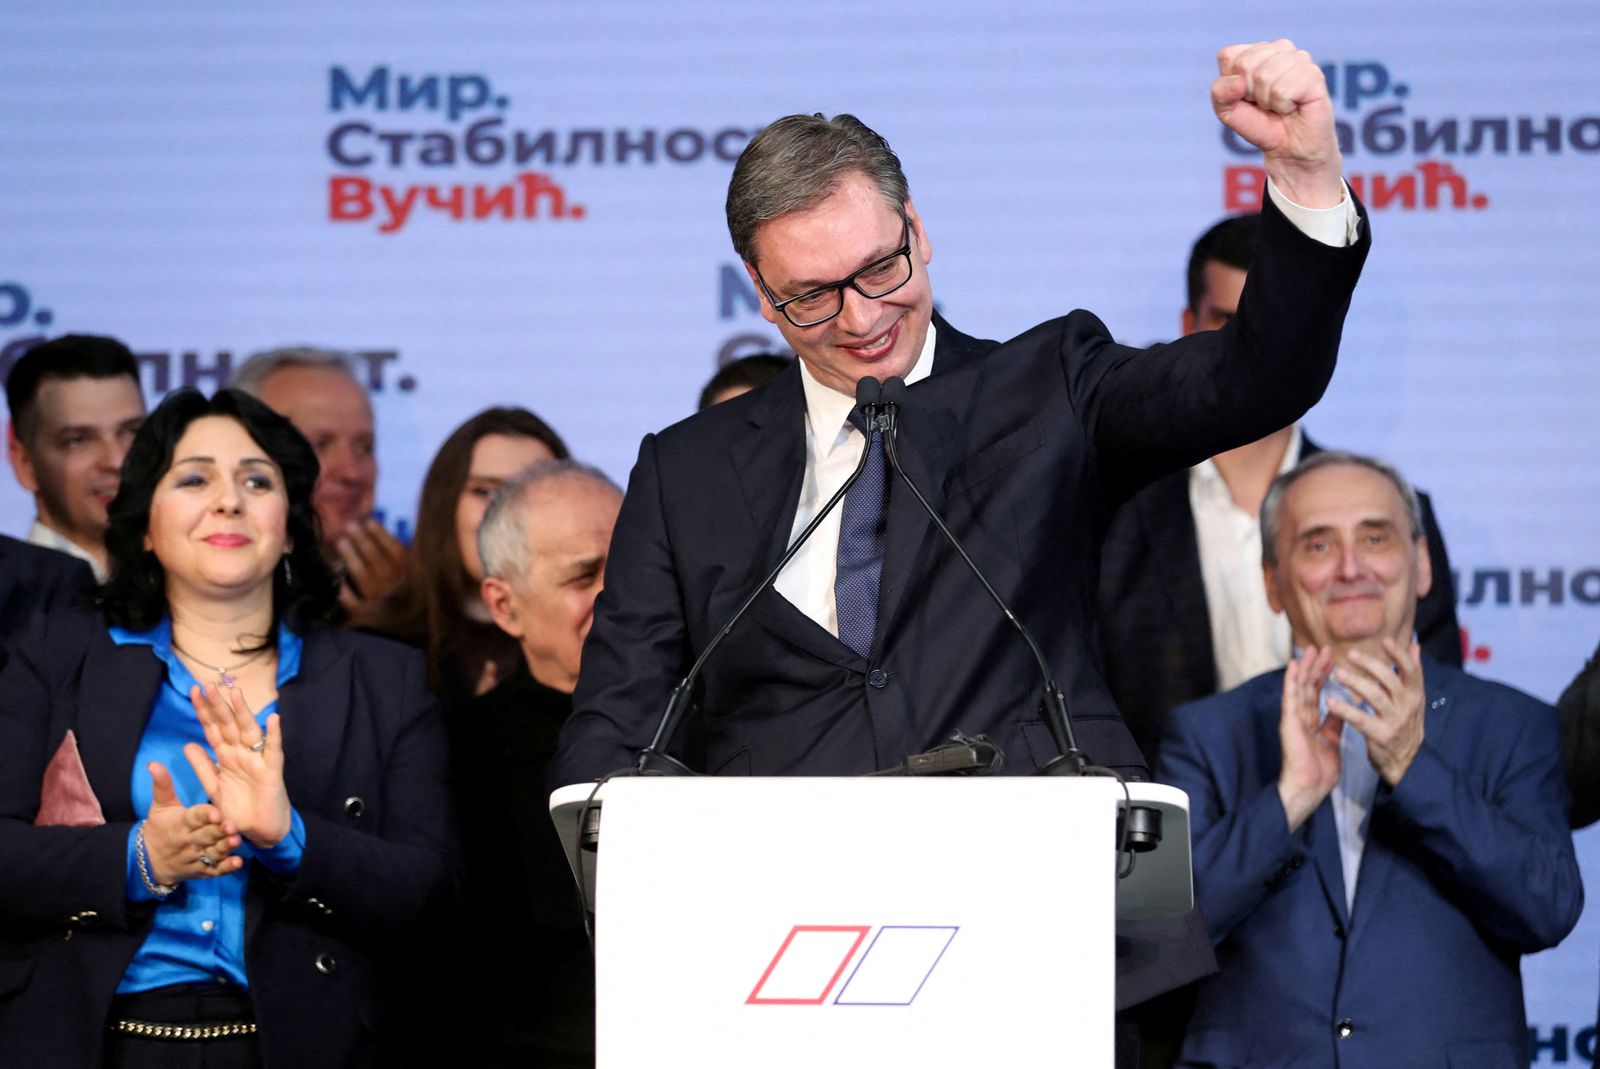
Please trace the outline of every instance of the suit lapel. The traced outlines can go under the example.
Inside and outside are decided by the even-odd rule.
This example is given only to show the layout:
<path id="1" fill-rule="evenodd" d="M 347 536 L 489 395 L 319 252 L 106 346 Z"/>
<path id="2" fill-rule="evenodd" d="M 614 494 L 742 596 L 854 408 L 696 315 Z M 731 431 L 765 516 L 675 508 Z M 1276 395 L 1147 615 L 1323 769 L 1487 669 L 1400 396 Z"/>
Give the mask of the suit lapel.
<path id="1" fill-rule="evenodd" d="M 761 594 L 751 609 L 750 615 L 778 639 L 824 661 L 857 671 L 864 671 L 867 665 L 866 659 L 818 624 L 774 589 L 769 589 Z"/>
<path id="2" fill-rule="evenodd" d="M 936 310 L 931 319 L 936 332 L 933 374 L 942 374 L 973 363 L 998 346 L 996 342 L 977 339 L 954 328 Z"/>
<path id="3" fill-rule="evenodd" d="M 764 575 L 784 552 L 793 522 L 805 468 L 805 405 L 798 364 L 785 370 L 768 385 L 748 415 L 745 430 L 728 446 L 752 523 L 760 570 Z"/>
<path id="4" fill-rule="evenodd" d="M 1348 920 L 1336 821 L 1331 796 L 1322 802 L 1303 825 L 1300 833 L 1307 845 L 1313 867 L 1331 912 L 1341 924 L 1347 924 Z M 1279 755 L 1279 764 L 1273 765 L 1273 780 L 1281 766 L 1281 744 L 1278 736 L 1281 713 L 1281 698 L 1283 673 L 1279 671 L 1259 681 L 1242 685 L 1252 688 L 1258 744 L 1265 752 Z"/>
<path id="5" fill-rule="evenodd" d="M 946 483 L 964 429 L 958 404 L 974 400 L 976 365 L 991 345 L 961 334 L 935 313 L 935 348 L 932 374 L 908 389 L 896 441 L 896 456 L 907 475 L 923 493 L 932 509 L 943 517 L 946 503 Z M 904 610 L 909 582 L 918 562 L 925 557 L 930 539 L 941 539 L 924 509 L 903 481 L 892 479 L 886 531 L 886 553 L 879 600 L 878 644 Z"/>
<path id="6" fill-rule="evenodd" d="M 1374 800 L 1374 819 L 1370 823 L 1358 878 L 1355 904 L 1358 918 L 1376 908 L 1374 904 L 1381 901 L 1394 864 L 1395 850 L 1389 843 L 1376 815 L 1378 801 Z M 1450 725 L 1447 696 L 1431 662 L 1424 658 L 1424 736 L 1433 747 L 1442 744 Z M 1360 936 L 1366 925 L 1358 923 L 1352 930 L 1352 942 Z M 1378 792 L 1380 797 L 1390 789 L 1380 781 Z"/>
<path id="7" fill-rule="evenodd" d="M 328 636 L 313 630 L 305 636 L 299 673 L 279 690 L 278 710 L 282 729 L 285 761 L 284 778 L 288 793 L 297 806 L 308 811 L 321 808 L 324 795 L 336 781 L 342 746 L 341 734 L 347 711 L 353 707 L 350 655 L 337 649 Z"/>
<path id="8" fill-rule="evenodd" d="M 132 776 L 138 749 L 166 669 L 148 645 L 139 644 L 117 645 L 103 631 L 94 640 L 84 662 L 79 693 L 76 733 L 84 768 L 108 822 L 131 821 L 135 816 L 131 794 Z"/>
<path id="9" fill-rule="evenodd" d="M 350 654 L 338 650 L 328 635 L 314 629 L 305 636 L 299 673 L 280 688 L 277 708 L 283 737 L 285 786 L 292 803 L 302 814 L 328 811 L 326 794 L 339 782 L 337 770 L 342 757 L 342 731 L 354 707 Z M 263 916 L 266 899 L 282 893 L 276 890 L 265 897 L 254 893 L 246 899 L 246 946 L 250 946 Z M 253 881 L 269 882 L 273 879 L 258 867 L 252 874 Z"/>
<path id="10" fill-rule="evenodd" d="M 945 482 L 950 470 L 954 444 L 961 430 L 960 421 L 941 395 L 950 393 L 931 378 L 909 388 L 896 441 L 896 456 L 908 477 L 920 489 L 933 510 L 943 516 L 946 502 Z M 930 540 L 942 540 L 921 504 L 904 482 L 895 477 L 890 490 L 886 531 L 886 550 L 879 600 L 879 643 L 903 610 L 909 581 L 919 561 L 925 557 Z"/>
<path id="11" fill-rule="evenodd" d="M 1330 796 L 1321 804 L 1308 821 L 1308 832 L 1313 863 L 1330 908 L 1342 925 L 1348 926 L 1349 919 L 1336 821 Z"/>
<path id="12" fill-rule="evenodd" d="M 752 524 L 752 567 L 742 590 L 751 588 L 768 573 L 788 548 L 806 466 L 805 400 L 798 363 L 771 381 L 749 413 L 744 433 L 736 436 L 729 449 Z M 778 638 L 830 663 L 860 669 L 863 659 L 772 588 L 760 594 L 750 614 Z"/>
<path id="13" fill-rule="evenodd" d="M 1352 944 L 1364 934 L 1366 916 L 1376 908 L 1374 904 L 1381 900 L 1393 863 L 1394 855 L 1392 850 L 1370 834 L 1371 826 L 1369 821 L 1369 833 L 1362 854 L 1360 869 L 1357 880 L 1354 911 L 1359 922 L 1349 929 Z"/>

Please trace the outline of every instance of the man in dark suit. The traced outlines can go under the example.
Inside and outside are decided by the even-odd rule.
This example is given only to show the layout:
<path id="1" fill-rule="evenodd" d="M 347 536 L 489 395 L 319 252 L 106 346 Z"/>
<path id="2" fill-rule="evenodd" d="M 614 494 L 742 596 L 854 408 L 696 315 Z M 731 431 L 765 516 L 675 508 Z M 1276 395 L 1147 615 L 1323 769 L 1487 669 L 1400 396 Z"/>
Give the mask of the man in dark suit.
<path id="1" fill-rule="evenodd" d="M 1102 546 L 1098 622 L 1108 684 L 1119 709 L 1147 759 L 1153 760 L 1164 714 L 1175 706 L 1227 689 L 1287 661 L 1289 640 L 1288 623 L 1268 608 L 1260 579 L 1259 504 L 1273 478 L 1319 449 L 1296 423 L 1153 482 L 1116 510 Z M 1219 329 L 1235 314 L 1254 258 L 1259 218 L 1250 215 L 1229 217 L 1212 226 L 1192 247 L 1187 270 L 1187 304 L 1181 315 L 1182 335 Z M 1417 608 L 1417 632 L 1425 650 L 1440 663 L 1461 667 L 1462 653 L 1447 554 L 1427 494 L 1418 494 L 1435 581 Z"/>
<path id="2" fill-rule="evenodd" d="M 1202 982 L 1179 1064 L 1215 1066 L 1525 1066 L 1529 1062 L 1518 958 L 1558 943 L 1576 924 L 1584 898 L 1567 821 L 1555 710 L 1529 696 L 1437 664 L 1414 641 L 1415 608 L 1433 580 L 1415 495 L 1394 469 L 1365 457 L 1325 451 L 1275 481 L 1262 507 L 1264 566 L 1270 602 L 1288 615 L 1299 657 L 1287 667 L 1173 712 L 1160 751 L 1157 774 L 1190 794 L 1196 893 L 1216 944 L 1221 972 Z"/>
<path id="3" fill-rule="evenodd" d="M 1053 736 L 1039 716 L 1040 680 L 1030 655 L 900 482 L 884 479 L 880 442 L 848 422 L 859 377 L 907 379 L 897 447 L 901 461 L 998 589 L 1034 631 L 1074 715 L 1079 745 L 1097 762 L 1143 778 L 1146 766 L 1107 692 L 1090 639 L 1098 538 L 1113 506 L 1153 478 L 1288 423 L 1317 400 L 1332 370 L 1344 313 L 1366 249 L 1364 223 L 1344 189 L 1330 103 L 1321 73 L 1306 54 L 1283 42 L 1224 49 L 1212 96 L 1219 117 L 1264 150 L 1269 181 L 1261 257 L 1235 324 L 1147 351 L 1117 345 L 1097 318 L 1080 310 L 1001 345 L 974 340 L 934 315 L 926 268 L 933 250 L 894 153 L 854 117 L 791 116 L 768 127 L 744 150 L 730 183 L 728 214 L 733 241 L 761 295 L 761 309 L 799 356 L 799 364 L 764 386 L 645 439 L 625 497 L 570 719 L 549 779 L 557 787 L 626 767 L 648 742 L 671 687 L 868 449 L 870 479 L 865 477 L 704 668 L 696 733 L 673 746 L 695 768 L 716 774 L 851 775 L 889 769 L 960 732 L 986 735 L 1006 753 L 1006 772 L 1030 772 L 1058 756 Z M 1155 947 L 1139 969 L 1119 975 L 1118 1002 L 1126 1005 L 1202 972 L 1210 962 L 1172 963 Z"/>

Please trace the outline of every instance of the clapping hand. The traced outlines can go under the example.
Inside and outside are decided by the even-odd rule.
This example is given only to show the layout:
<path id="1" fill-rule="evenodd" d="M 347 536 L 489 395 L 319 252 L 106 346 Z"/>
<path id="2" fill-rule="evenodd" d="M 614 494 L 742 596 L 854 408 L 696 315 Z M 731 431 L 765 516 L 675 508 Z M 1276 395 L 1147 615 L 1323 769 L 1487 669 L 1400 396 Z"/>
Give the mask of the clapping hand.
<path id="1" fill-rule="evenodd" d="M 1297 830 L 1339 782 L 1341 767 L 1339 742 L 1343 721 L 1333 715 L 1321 720 L 1319 710 L 1319 695 L 1332 667 L 1333 651 L 1331 647 L 1307 647 L 1299 659 L 1291 660 L 1285 669 L 1279 731 L 1283 760 L 1277 788 L 1292 832 Z"/>
<path id="2" fill-rule="evenodd" d="M 284 759 L 279 718 L 275 713 L 268 717 L 264 734 L 238 688 L 201 685 L 191 688 L 190 697 L 215 760 L 198 744 L 188 743 L 183 751 L 212 802 L 238 833 L 257 847 L 273 847 L 288 834 L 291 824 L 291 808 L 283 778 Z"/>
<path id="3" fill-rule="evenodd" d="M 1386 637 L 1381 642 L 1386 659 L 1352 649 L 1347 662 L 1336 670 L 1335 677 L 1370 707 L 1371 714 L 1344 700 L 1329 698 L 1329 719 L 1349 724 L 1366 738 L 1369 759 L 1387 784 L 1394 788 L 1405 774 L 1423 743 L 1425 696 L 1419 646 L 1415 641 L 1406 648 Z"/>
<path id="4" fill-rule="evenodd" d="M 157 884 L 174 885 L 184 880 L 230 874 L 242 868 L 244 860 L 233 853 L 242 841 L 236 830 L 215 805 L 204 803 L 187 807 L 179 800 L 169 770 L 161 763 L 153 762 L 146 767 L 152 778 L 151 803 L 145 819 L 144 837 L 151 877 Z"/>
<path id="5" fill-rule="evenodd" d="M 406 551 L 404 546 L 374 518 L 352 521 L 335 544 L 346 577 L 339 589 L 339 601 L 349 615 L 358 618 L 372 612 L 399 589 L 406 576 Z"/>

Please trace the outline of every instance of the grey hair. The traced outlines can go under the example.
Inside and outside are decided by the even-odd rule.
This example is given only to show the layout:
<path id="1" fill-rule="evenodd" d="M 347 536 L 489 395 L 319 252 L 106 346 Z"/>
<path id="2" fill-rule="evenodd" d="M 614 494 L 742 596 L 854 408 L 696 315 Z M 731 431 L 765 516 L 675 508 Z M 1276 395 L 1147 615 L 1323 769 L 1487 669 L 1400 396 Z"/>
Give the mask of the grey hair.
<path id="1" fill-rule="evenodd" d="M 756 264 L 755 234 L 761 224 L 784 215 L 813 207 L 833 192 L 847 173 L 861 173 L 870 179 L 893 210 L 899 211 L 909 197 L 908 184 L 899 160 L 885 139 L 850 114 L 841 114 L 827 120 L 819 113 L 790 115 L 773 122 L 753 138 L 740 155 L 731 178 L 725 206 L 733 247 L 744 262 Z"/>
<path id="2" fill-rule="evenodd" d="M 528 511 L 524 504 L 535 488 L 558 479 L 578 478 L 620 493 L 621 489 L 599 468 L 571 459 L 555 459 L 536 462 L 505 481 L 494 491 L 475 535 L 485 576 L 500 579 L 513 584 L 521 582 L 530 565 Z"/>
<path id="3" fill-rule="evenodd" d="M 359 384 L 347 355 L 340 351 L 310 346 L 294 346 L 274 349 L 253 354 L 231 374 L 228 385 L 258 398 L 262 383 L 273 373 L 282 369 L 300 367 L 321 368 L 340 372 Z"/>
<path id="4" fill-rule="evenodd" d="M 1423 531 L 1420 501 L 1415 490 L 1395 467 L 1377 458 L 1345 451 L 1329 450 L 1317 452 L 1302 460 L 1292 469 L 1279 475 L 1270 486 L 1262 503 L 1259 517 L 1262 545 L 1262 558 L 1265 565 L 1278 564 L 1277 541 L 1280 531 L 1283 499 L 1290 487 L 1303 476 L 1318 469 L 1334 466 L 1353 466 L 1365 468 L 1382 476 L 1391 482 L 1399 494 L 1405 506 L 1410 526 L 1410 538 L 1414 541 Z"/>

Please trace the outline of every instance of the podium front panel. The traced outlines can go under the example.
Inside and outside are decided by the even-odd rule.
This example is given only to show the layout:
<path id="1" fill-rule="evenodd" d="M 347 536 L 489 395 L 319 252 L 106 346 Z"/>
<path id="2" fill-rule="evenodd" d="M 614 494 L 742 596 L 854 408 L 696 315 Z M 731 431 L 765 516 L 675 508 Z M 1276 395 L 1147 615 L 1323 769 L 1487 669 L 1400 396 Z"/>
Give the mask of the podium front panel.
<path id="1" fill-rule="evenodd" d="M 716 1067 L 900 1064 L 959 1066 L 1063 1062 L 1085 1066 L 1111 1066 L 1114 989 L 1114 825 L 1120 790 L 1111 781 L 1043 779 L 660 779 L 651 777 L 607 783 L 596 891 L 598 1069 L 675 1064 Z"/>

